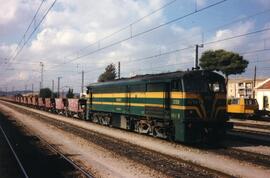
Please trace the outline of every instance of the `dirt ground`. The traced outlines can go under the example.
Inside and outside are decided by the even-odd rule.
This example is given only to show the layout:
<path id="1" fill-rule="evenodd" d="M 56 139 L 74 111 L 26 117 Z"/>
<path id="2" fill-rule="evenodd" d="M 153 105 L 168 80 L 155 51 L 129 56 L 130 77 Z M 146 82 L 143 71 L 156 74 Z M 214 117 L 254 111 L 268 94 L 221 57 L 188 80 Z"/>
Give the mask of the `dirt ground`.
<path id="1" fill-rule="evenodd" d="M 59 148 L 67 153 L 75 155 L 74 158 L 83 164 L 93 173 L 99 177 L 164 177 L 168 176 L 146 166 L 115 154 L 88 141 L 57 129 L 52 126 L 39 121 L 30 117 L 14 111 L 1 103 L 0 107 L 4 112 L 8 113 L 18 121 L 23 123 L 28 128 L 32 130 L 32 132 L 41 136 L 52 143 L 59 145 Z M 45 113 L 48 116 L 54 119 L 68 123 L 94 132 L 103 134 L 141 147 L 149 150 L 153 150 L 169 156 L 185 160 L 193 163 L 202 166 L 228 174 L 232 176 L 241 177 L 269 177 L 270 173 L 270 169 L 263 167 L 227 156 L 216 154 L 208 150 L 203 150 L 183 145 L 184 144 L 173 143 L 163 140 L 128 132 L 122 130 L 106 127 L 83 121 L 63 117 L 48 113 Z M 268 154 L 269 147 L 256 145 L 252 145 L 246 146 L 234 144 L 232 147 L 247 149 L 252 152 L 252 151 Z M 31 109 L 37 113 L 44 114 L 44 112 Z M 257 151 L 256 147 L 261 149 Z"/>

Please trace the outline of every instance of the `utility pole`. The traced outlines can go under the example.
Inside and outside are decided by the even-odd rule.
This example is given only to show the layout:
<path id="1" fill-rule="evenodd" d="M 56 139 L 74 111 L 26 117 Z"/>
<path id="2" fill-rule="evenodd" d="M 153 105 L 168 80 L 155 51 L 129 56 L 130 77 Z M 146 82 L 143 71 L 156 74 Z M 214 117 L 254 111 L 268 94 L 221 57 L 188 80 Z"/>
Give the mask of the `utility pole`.
<path id="1" fill-rule="evenodd" d="M 58 99 L 60 96 L 60 79 L 63 77 L 58 77 L 58 86 L 57 91 L 58 89 L 57 93 Z"/>
<path id="2" fill-rule="evenodd" d="M 43 86 L 43 78 L 44 66 L 43 62 L 40 62 L 41 70 L 41 85 L 40 87 L 42 90 Z"/>
<path id="3" fill-rule="evenodd" d="M 52 80 L 52 92 L 51 96 L 53 99 L 54 91 L 54 80 Z"/>
<path id="4" fill-rule="evenodd" d="M 82 79 L 81 90 L 82 95 L 84 91 L 84 70 L 82 70 Z"/>
<path id="5" fill-rule="evenodd" d="M 120 60 L 118 63 L 118 79 L 120 79 Z"/>
<path id="6" fill-rule="evenodd" d="M 34 84 L 32 84 L 32 97 L 34 94 Z"/>
<path id="7" fill-rule="evenodd" d="M 255 100 L 255 94 L 256 80 L 256 66 L 255 64 L 254 71 L 254 75 L 253 88 L 253 97 Z"/>
<path id="8" fill-rule="evenodd" d="M 203 48 L 205 46 L 202 44 L 200 45 L 196 44 L 195 47 L 195 56 L 194 67 L 191 69 L 196 70 L 200 69 L 198 62 L 198 58 L 199 48 Z"/>

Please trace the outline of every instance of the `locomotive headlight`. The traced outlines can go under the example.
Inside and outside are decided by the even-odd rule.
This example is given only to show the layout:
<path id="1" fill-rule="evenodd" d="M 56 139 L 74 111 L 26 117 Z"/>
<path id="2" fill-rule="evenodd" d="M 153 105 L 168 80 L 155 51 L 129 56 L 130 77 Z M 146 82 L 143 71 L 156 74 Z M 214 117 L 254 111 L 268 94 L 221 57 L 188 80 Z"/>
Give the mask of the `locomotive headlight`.
<path id="1" fill-rule="evenodd" d="M 186 110 L 185 115 L 187 118 L 194 118 L 198 117 L 196 111 L 194 110 Z"/>

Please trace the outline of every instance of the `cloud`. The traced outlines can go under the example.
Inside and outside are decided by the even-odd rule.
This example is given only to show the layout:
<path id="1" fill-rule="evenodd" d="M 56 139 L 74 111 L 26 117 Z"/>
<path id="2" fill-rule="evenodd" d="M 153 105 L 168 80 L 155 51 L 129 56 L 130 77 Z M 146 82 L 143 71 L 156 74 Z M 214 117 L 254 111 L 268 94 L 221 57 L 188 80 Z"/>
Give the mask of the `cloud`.
<path id="1" fill-rule="evenodd" d="M 0 39 L 0 43 L 8 42 L 8 43 L 12 42 L 14 43 L 16 42 L 22 37 L 23 33 L 26 29 L 30 22 L 30 19 L 32 19 L 37 8 L 40 2 L 40 0 L 11 0 L 7 1 L 3 0 L 0 0 L 0 5 L 1 3 L 0 10 L 0 34 L 1 38 Z"/>
<path id="2" fill-rule="evenodd" d="M 0 3 L 2 7 L 1 6 L 0 17 L 0 24 L 2 25 L 7 23 L 13 19 L 15 18 L 15 14 L 17 7 L 16 1 L 14 0 L 7 1 L 3 0 L 0 0 Z"/>
<path id="3" fill-rule="evenodd" d="M 261 6 L 262 5 L 264 7 L 269 7 L 270 5 L 270 1 L 268 0 L 257 0 L 258 4 L 259 2 Z"/>
<path id="4" fill-rule="evenodd" d="M 125 29 L 109 38 L 104 39 L 99 43 L 92 45 L 95 42 L 142 17 L 163 5 L 165 1 L 159 0 L 109 0 L 103 1 L 87 0 L 58 0 L 55 7 L 51 10 L 44 22 L 23 51 L 13 63 L 11 66 L 17 70 L 5 74 L 0 84 L 10 83 L 13 85 L 24 87 L 25 83 L 34 82 L 36 87 L 40 79 L 40 74 L 32 70 L 39 71 L 41 60 L 45 65 L 45 71 L 44 75 L 45 81 L 45 86 L 50 86 L 53 78 L 55 81 L 58 76 L 64 77 L 61 81 L 62 85 L 73 85 L 79 90 L 81 71 L 82 69 L 87 72 L 85 77 L 86 83 L 95 81 L 106 65 L 121 61 L 122 71 L 123 76 L 128 76 L 137 74 L 162 72 L 170 70 L 171 71 L 179 69 L 183 70 L 192 66 L 194 57 L 194 48 L 167 55 L 158 55 L 152 58 L 144 59 L 145 57 L 168 52 L 201 43 L 203 27 L 193 26 L 177 23 L 155 30 L 150 33 L 129 40 L 101 51 L 66 64 L 61 64 L 80 56 L 85 55 L 115 42 L 129 37 L 131 33 L 136 34 L 167 21 L 168 15 L 162 10 L 150 16 L 135 24 L 130 28 Z M 0 18 L 4 18 L 2 27 L 5 27 L 5 31 L 0 31 L 0 59 L 7 58 L 16 47 L 16 43 L 22 34 L 32 18 L 41 0 L 12 0 L 6 9 L 10 8 L 10 13 L 5 16 L 0 13 Z M 250 21 L 240 23 L 220 30 L 209 37 L 209 41 L 217 40 L 247 32 L 253 29 L 255 22 Z M 214 49 L 223 48 L 230 50 L 238 50 L 248 40 L 245 38 L 220 43 L 210 46 L 206 46 L 204 50 L 212 48 Z M 199 8 L 205 6 L 208 0 L 197 0 L 197 4 Z M 43 13 L 53 1 L 47 0 L 42 11 Z"/>
<path id="5" fill-rule="evenodd" d="M 215 34 L 213 38 L 208 41 L 217 41 L 235 36 L 247 33 L 253 30 L 255 25 L 253 21 L 247 21 L 245 22 L 241 22 L 237 24 L 227 28 L 218 30 Z M 247 37 L 240 37 L 242 38 L 238 38 L 221 42 L 215 43 L 208 48 L 217 49 L 223 49 L 236 51 L 240 49 L 238 48 L 242 48 L 243 50 L 243 45 L 247 39 Z"/>
<path id="6" fill-rule="evenodd" d="M 206 5 L 207 1 L 208 0 L 196 0 L 197 6 L 199 8 L 200 8 Z"/>

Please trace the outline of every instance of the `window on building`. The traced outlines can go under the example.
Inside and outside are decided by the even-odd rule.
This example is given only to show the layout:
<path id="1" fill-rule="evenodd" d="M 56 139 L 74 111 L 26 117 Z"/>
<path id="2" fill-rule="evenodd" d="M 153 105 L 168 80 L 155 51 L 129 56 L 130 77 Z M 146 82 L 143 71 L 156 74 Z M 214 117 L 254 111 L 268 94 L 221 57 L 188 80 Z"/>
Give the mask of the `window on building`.
<path id="1" fill-rule="evenodd" d="M 269 105 L 268 96 L 263 96 L 263 109 L 265 109 L 269 107 Z"/>

